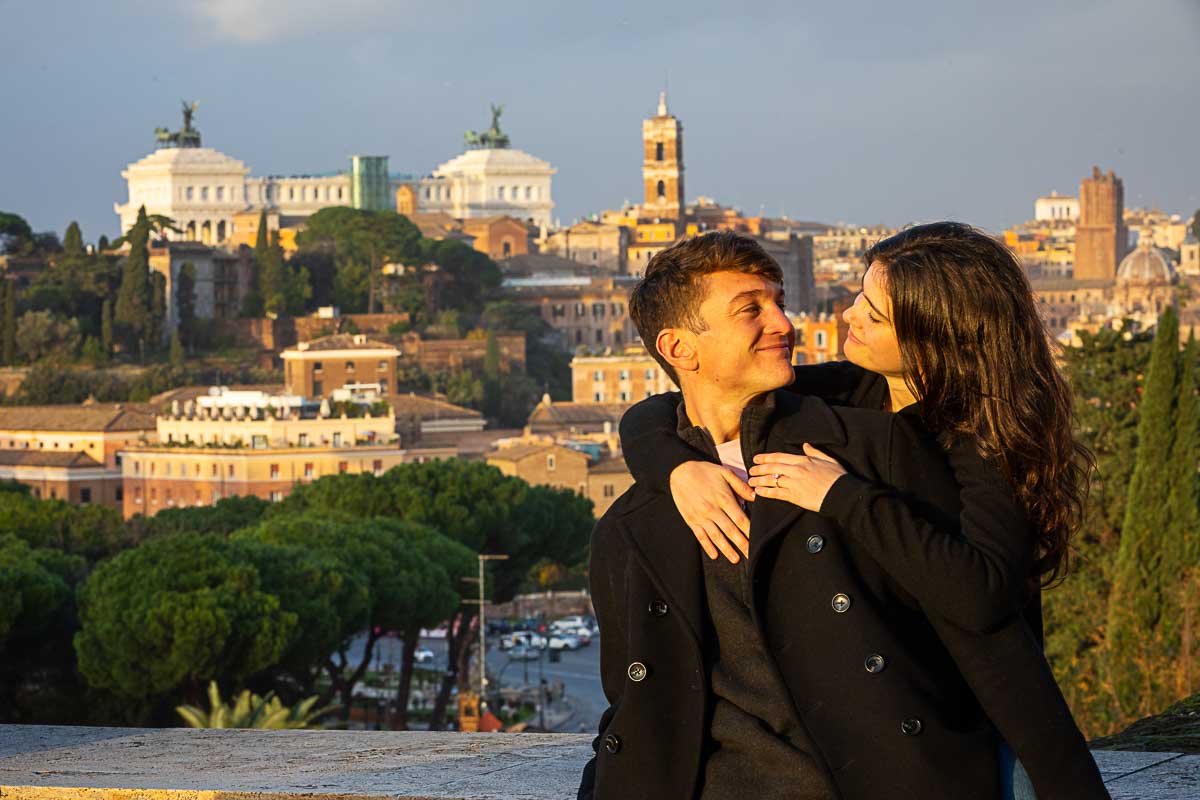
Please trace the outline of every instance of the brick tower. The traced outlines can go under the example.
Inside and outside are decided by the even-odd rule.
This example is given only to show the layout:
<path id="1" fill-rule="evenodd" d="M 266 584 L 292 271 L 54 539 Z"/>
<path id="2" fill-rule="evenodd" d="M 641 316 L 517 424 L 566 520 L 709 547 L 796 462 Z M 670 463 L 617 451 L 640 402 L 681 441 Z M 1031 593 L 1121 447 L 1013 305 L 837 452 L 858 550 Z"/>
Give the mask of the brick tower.
<path id="1" fill-rule="evenodd" d="M 656 116 L 643 121 L 644 160 L 643 164 L 644 200 L 642 215 L 647 218 L 680 219 L 684 209 L 683 127 L 679 120 L 668 112 L 665 92 L 661 92 Z"/>
<path id="2" fill-rule="evenodd" d="M 1098 167 L 1093 167 L 1092 177 L 1083 179 L 1080 186 L 1079 215 L 1076 237 L 1074 276 L 1075 280 L 1115 280 L 1117 266 L 1126 253 L 1127 234 L 1123 219 L 1123 182 L 1111 171 L 1103 175 Z"/>

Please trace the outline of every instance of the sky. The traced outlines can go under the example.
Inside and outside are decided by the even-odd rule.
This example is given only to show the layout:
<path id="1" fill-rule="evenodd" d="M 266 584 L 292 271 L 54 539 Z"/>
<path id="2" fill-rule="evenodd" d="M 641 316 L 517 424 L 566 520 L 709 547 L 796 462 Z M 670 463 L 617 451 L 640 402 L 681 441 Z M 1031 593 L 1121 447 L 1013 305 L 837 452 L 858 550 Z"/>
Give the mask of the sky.
<path id="1" fill-rule="evenodd" d="M 463 150 L 462 132 L 490 125 L 489 103 L 505 104 L 501 125 L 515 147 L 547 160 L 558 170 L 553 182 L 554 214 L 563 223 L 640 198 L 641 120 L 653 114 L 660 89 L 668 86 L 670 110 L 684 122 L 686 196 L 705 195 L 753 214 L 868 225 L 956 218 L 996 231 L 1032 217 L 1034 199 L 1053 190 L 1072 195 L 1095 164 L 1123 178 L 1127 204 L 1189 215 L 1200 207 L 1200 0 L 880 0 L 719 2 L 468 2 L 464 0 L 105 0 L 0 0 L 0 210 L 20 213 L 37 230 L 62 230 L 77 219 L 87 241 L 120 233 L 113 204 L 127 199 L 122 169 L 153 151 L 155 126 L 180 127 L 180 99 L 200 101 L 194 123 L 206 145 L 246 162 L 253 175 L 315 173 L 348 168 L 351 154 L 388 154 L 391 171 L 425 175 Z"/>

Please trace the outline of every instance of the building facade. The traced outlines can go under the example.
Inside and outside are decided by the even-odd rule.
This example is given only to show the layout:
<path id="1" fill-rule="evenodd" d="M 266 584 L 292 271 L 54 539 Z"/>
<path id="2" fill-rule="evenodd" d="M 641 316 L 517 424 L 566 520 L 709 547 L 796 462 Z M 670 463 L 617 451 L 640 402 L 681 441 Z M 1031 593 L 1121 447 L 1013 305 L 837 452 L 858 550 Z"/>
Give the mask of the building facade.
<path id="1" fill-rule="evenodd" d="M 35 497 L 62 500 L 78 504 L 95 503 L 121 509 L 123 502 L 122 451 L 143 442 L 154 442 L 156 435 L 155 414 L 149 406 L 140 404 L 84 404 L 76 406 L 20 406 L 0 407 L 0 479 L 15 480 L 30 487 Z"/>
<path id="2" fill-rule="evenodd" d="M 628 297 L 633 284 L 630 279 L 569 276 L 533 277 L 526 278 L 507 278 L 503 284 L 506 295 L 520 303 L 533 307 L 560 335 L 562 348 L 572 350 L 580 347 L 595 348 L 620 348 L 637 341 L 637 332 L 628 312 Z"/>
<path id="3" fill-rule="evenodd" d="M 443 212 L 456 219 L 465 220 L 498 216 L 506 216 L 545 228 L 552 227 L 552 176 L 558 171 L 547 162 L 519 150 L 493 147 L 470 150 L 438 166 L 429 176 L 414 183 L 418 213 Z"/>
<path id="4" fill-rule="evenodd" d="M 281 357 L 284 363 L 286 392 L 302 397 L 321 398 L 331 396 L 333 391 L 349 385 L 376 385 L 379 395 L 386 396 L 395 392 L 397 385 L 397 360 L 401 354 L 400 350 L 387 343 L 370 340 L 363 334 L 337 334 L 301 343 L 282 352 Z"/>
<path id="5" fill-rule="evenodd" d="M 625 274 L 632 230 L 625 226 L 589 221 L 583 221 L 569 227 L 549 234 L 541 246 L 540 252 L 557 256 L 581 265 L 604 271 Z"/>
<path id="6" fill-rule="evenodd" d="M 1034 220 L 1040 222 L 1077 221 L 1080 212 L 1079 198 L 1059 195 L 1055 191 L 1049 195 L 1036 198 Z"/>
<path id="7" fill-rule="evenodd" d="M 626 348 L 624 353 L 608 355 L 577 355 L 571 360 L 573 396 L 574 403 L 611 403 L 630 404 L 659 393 L 678 390 L 676 385 L 653 357 L 642 347 Z"/>
<path id="8" fill-rule="evenodd" d="M 233 319 L 239 316 L 242 303 L 252 280 L 253 271 L 250 252 L 243 250 L 233 253 L 197 242 L 185 242 L 160 240 L 151 244 L 148 255 L 150 268 L 164 276 L 166 295 L 166 321 L 164 327 L 164 342 L 180 324 L 179 311 L 178 282 L 183 265 L 192 264 L 194 277 L 194 311 L 196 319 L 209 320 Z"/>

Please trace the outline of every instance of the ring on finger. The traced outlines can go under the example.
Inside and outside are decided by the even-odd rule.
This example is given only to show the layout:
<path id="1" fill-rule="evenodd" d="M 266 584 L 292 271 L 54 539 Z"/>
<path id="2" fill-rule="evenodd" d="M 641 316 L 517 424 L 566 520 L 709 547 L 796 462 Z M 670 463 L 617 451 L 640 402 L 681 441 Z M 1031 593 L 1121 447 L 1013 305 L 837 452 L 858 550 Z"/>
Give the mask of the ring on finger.
<path id="1" fill-rule="evenodd" d="M 779 488 L 782 475 L 776 472 L 773 476 L 773 488 Z"/>

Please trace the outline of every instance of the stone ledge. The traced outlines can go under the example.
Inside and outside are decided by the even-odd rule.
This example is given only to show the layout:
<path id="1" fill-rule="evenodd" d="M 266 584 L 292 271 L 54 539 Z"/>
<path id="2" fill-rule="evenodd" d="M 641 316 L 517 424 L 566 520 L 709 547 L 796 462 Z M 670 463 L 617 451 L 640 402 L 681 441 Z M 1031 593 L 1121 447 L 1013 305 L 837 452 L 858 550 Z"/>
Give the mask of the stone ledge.
<path id="1" fill-rule="evenodd" d="M 589 734 L 466 734 L 431 732 L 287 731 L 100 728 L 0 725 L 0 798 L 7 800 L 224 800 L 383 800 L 563 800 L 574 797 L 583 765 L 591 755 Z M 1179 800 L 1200 796 L 1200 755 L 1096 751 L 1094 755 L 1115 800 Z"/>

